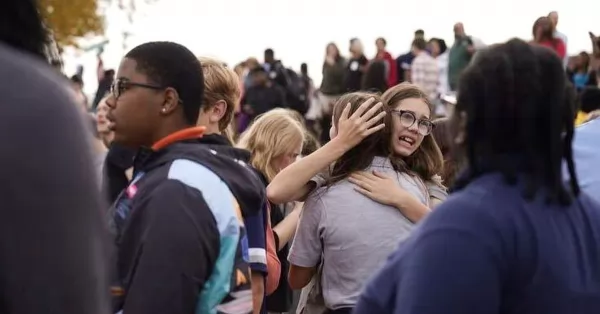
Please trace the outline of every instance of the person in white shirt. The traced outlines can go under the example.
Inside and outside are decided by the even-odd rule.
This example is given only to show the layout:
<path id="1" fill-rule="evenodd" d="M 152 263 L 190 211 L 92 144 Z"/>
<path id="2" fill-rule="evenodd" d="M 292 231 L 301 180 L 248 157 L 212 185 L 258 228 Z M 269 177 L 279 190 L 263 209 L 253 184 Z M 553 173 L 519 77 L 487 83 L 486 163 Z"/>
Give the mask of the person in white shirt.
<path id="1" fill-rule="evenodd" d="M 561 39 L 565 46 L 567 52 L 568 50 L 567 36 L 557 30 L 558 20 L 558 13 L 555 11 L 553 11 L 548 14 L 548 17 L 551 21 L 553 26 L 554 32 L 554 37 Z M 568 54 L 563 58 L 563 63 L 565 67 L 566 68 L 568 61 Z"/>
<path id="2" fill-rule="evenodd" d="M 413 40 L 412 47 L 412 52 L 415 56 L 411 68 L 411 82 L 416 85 L 429 97 L 430 101 L 437 99 L 438 95 L 439 74 L 438 63 L 426 50 L 427 44 L 423 38 L 417 38 Z"/>

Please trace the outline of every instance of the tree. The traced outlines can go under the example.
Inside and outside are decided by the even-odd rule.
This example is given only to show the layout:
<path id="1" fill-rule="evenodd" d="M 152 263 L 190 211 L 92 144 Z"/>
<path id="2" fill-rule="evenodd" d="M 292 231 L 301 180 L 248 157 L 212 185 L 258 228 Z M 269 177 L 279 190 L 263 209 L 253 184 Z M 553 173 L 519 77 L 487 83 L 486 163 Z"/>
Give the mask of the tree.
<path id="1" fill-rule="evenodd" d="M 76 39 L 85 36 L 89 34 L 98 35 L 102 34 L 104 30 L 104 19 L 98 8 L 98 0 L 39 0 L 40 11 L 52 33 L 55 41 L 60 46 L 76 45 Z"/>

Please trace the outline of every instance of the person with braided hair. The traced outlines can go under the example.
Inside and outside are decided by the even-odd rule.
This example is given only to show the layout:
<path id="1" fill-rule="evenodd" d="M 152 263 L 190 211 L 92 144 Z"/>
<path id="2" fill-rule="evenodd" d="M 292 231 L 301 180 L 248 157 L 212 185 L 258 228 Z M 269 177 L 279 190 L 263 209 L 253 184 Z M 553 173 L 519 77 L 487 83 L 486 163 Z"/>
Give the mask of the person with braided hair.
<path id="1" fill-rule="evenodd" d="M 560 58 L 551 50 L 514 39 L 483 51 L 464 72 L 460 79 L 456 109 L 451 119 L 453 141 L 467 161 L 467 169 L 456 182 L 454 195 L 435 209 L 390 258 L 387 263 L 364 289 L 354 313 L 376 313 L 429 314 L 448 313 L 477 314 L 481 313 L 588 314 L 597 313 L 600 303 L 600 205 L 580 191 L 573 160 L 571 144 L 574 131 L 574 93 L 567 83 Z M 565 185 L 562 172 L 563 162 L 567 165 L 569 179 Z"/>

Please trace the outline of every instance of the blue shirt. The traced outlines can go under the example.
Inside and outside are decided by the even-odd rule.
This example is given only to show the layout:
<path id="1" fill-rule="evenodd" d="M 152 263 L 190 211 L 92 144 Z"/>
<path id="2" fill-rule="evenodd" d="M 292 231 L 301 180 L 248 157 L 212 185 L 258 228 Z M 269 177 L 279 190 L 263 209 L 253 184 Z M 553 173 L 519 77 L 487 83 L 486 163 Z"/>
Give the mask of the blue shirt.
<path id="1" fill-rule="evenodd" d="M 600 204 L 600 118 L 580 125 L 575 131 L 575 136 L 573 144 L 573 156 L 575 163 L 576 171 L 581 189 Z"/>
<path id="2" fill-rule="evenodd" d="M 588 83 L 589 79 L 589 74 L 587 73 L 577 73 L 573 74 L 573 83 L 577 89 L 582 89 L 586 87 Z"/>
<path id="3" fill-rule="evenodd" d="M 522 197 L 523 188 L 519 185 L 509 186 L 500 174 L 489 174 L 476 179 L 465 188 L 457 192 L 433 211 L 393 255 L 387 263 L 366 287 L 354 312 L 358 314 L 386 313 L 405 314 L 485 314 L 497 313 L 560 314 L 597 314 L 600 308 L 600 206 L 584 194 L 568 208 L 545 203 L 545 191 L 540 191 L 536 199 L 528 203 Z"/>
<path id="4" fill-rule="evenodd" d="M 407 53 L 400 56 L 396 59 L 396 63 L 398 75 L 398 83 L 403 83 L 406 79 L 405 75 L 405 71 L 410 71 L 412 63 L 414 60 L 415 56 L 411 51 Z"/>

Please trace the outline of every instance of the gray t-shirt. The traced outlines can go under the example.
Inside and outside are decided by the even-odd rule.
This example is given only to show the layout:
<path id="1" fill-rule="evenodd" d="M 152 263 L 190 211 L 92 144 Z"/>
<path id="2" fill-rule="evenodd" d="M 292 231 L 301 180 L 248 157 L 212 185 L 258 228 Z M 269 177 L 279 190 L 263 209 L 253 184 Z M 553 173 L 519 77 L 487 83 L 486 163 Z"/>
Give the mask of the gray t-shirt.
<path id="1" fill-rule="evenodd" d="M 378 269 L 383 265 L 387 258 L 409 234 L 413 228 L 413 224 L 394 207 L 383 205 L 372 200 L 355 191 L 355 186 L 346 179 L 328 188 L 321 188 L 312 193 L 306 200 L 298 228 L 290 251 L 289 260 L 291 264 L 303 267 L 312 267 L 317 265 L 324 256 L 322 279 L 321 283 L 326 306 L 331 309 L 354 306 L 365 282 Z M 369 169 L 394 174 L 402 187 L 411 193 L 424 204 L 428 203 L 428 194 L 421 180 L 402 173 L 395 172 L 388 159 L 377 157 Z"/>

